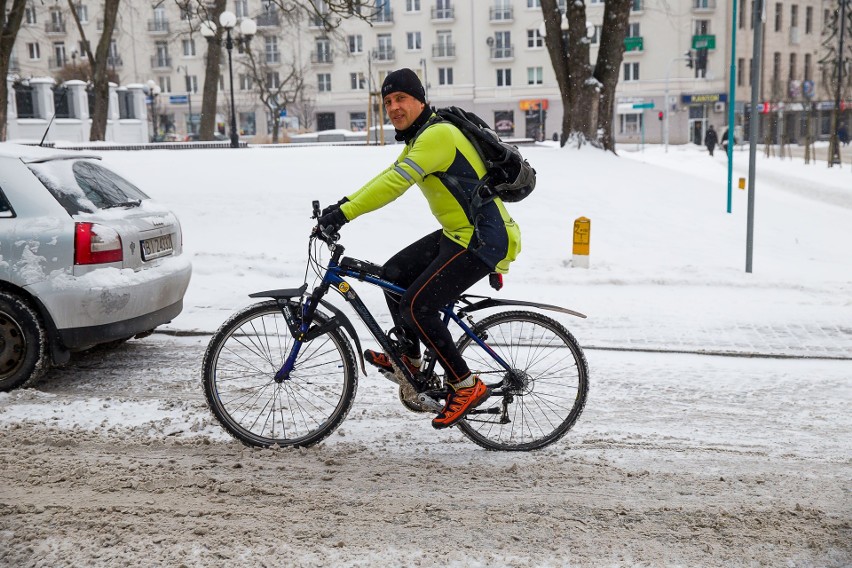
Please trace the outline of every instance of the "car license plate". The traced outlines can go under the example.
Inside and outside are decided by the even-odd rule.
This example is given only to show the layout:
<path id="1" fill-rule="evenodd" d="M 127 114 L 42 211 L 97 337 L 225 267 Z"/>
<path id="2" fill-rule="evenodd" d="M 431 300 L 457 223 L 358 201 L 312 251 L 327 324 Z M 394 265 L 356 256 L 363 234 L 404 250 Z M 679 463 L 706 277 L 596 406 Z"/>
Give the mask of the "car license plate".
<path id="1" fill-rule="evenodd" d="M 148 239 L 141 241 L 142 255 L 142 260 L 147 261 L 173 254 L 172 234 L 167 234 L 161 236 Z"/>

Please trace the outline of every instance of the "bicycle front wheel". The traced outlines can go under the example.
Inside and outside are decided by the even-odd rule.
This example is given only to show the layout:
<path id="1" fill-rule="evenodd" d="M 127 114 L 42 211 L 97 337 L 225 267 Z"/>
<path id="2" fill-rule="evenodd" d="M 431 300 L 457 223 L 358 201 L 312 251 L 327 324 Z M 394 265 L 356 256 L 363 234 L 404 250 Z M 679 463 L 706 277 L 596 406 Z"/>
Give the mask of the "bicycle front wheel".
<path id="1" fill-rule="evenodd" d="M 276 383 L 275 376 L 290 352 L 294 342 L 277 301 L 265 301 L 246 308 L 226 321 L 212 338 L 204 357 L 202 376 L 203 387 L 209 407 L 222 426 L 232 435 L 249 446 L 308 446 L 318 443 L 334 431 L 345 418 L 354 400 L 357 384 L 357 370 L 351 345 L 339 328 L 334 328 L 303 345 L 289 379 Z M 315 318 L 318 324 L 329 318 L 318 310 Z"/>
<path id="2" fill-rule="evenodd" d="M 554 319 L 535 312 L 513 311 L 490 315 L 475 326 L 474 331 L 512 370 L 507 372 L 492 355 L 466 335 L 459 340 L 458 347 L 473 373 L 478 374 L 492 389 L 492 396 L 459 423 L 460 430 L 475 443 L 490 450 L 524 451 L 542 448 L 562 438 L 571 428 L 579 417 L 585 405 L 588 389 L 588 366 L 582 350 L 570 332 Z"/>

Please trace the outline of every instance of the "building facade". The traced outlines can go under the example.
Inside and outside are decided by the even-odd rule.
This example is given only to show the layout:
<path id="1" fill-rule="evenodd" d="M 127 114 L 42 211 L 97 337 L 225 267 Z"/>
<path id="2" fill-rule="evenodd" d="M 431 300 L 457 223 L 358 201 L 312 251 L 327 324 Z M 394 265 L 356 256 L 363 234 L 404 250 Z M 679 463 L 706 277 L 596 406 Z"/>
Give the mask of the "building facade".
<path id="1" fill-rule="evenodd" d="M 267 0 L 228 0 L 228 10 L 259 25 L 249 45 L 268 83 L 275 84 L 296 73 L 306 86 L 284 110 L 264 105 L 247 65 L 246 45 L 238 41 L 233 53 L 235 106 L 239 131 L 248 141 L 267 142 L 275 120 L 291 132 L 342 129 L 360 131 L 376 124 L 382 116 L 377 92 L 386 73 L 403 66 L 414 69 L 425 83 L 430 102 L 435 106 L 459 105 L 482 116 L 504 136 L 549 139 L 561 129 L 561 99 L 544 41 L 543 19 L 539 0 L 374 0 L 374 8 L 362 10 L 369 20 L 346 18 L 331 32 L 307 18 L 295 23 Z M 633 0 L 613 127 L 617 143 L 700 143 L 709 124 L 721 131 L 727 125 L 730 81 L 733 70 L 738 132 L 746 125 L 750 91 L 753 2 L 738 2 L 740 10 L 734 15 L 731 2 L 716 0 Z M 198 128 L 207 41 L 197 30 L 204 13 L 194 3 L 122 1 L 108 63 L 122 84 L 155 84 L 160 94 L 147 100 L 157 115 L 157 135 L 181 139 Z M 785 0 L 768 3 L 761 72 L 761 129 L 774 139 L 781 136 L 800 142 L 810 119 L 818 137 L 830 133 L 829 90 L 821 82 L 822 32 L 836 5 L 825 0 Z M 81 65 L 82 38 L 64 3 L 46 4 L 32 0 L 17 41 L 10 71 L 18 78 L 58 76 L 63 69 Z M 591 62 L 594 66 L 605 0 L 586 0 L 588 23 L 582 32 L 591 43 Z M 88 42 L 98 42 L 101 23 L 100 4 L 82 0 L 76 7 Z M 228 125 L 230 88 L 225 53 L 219 87 L 217 124 L 223 133 Z"/>

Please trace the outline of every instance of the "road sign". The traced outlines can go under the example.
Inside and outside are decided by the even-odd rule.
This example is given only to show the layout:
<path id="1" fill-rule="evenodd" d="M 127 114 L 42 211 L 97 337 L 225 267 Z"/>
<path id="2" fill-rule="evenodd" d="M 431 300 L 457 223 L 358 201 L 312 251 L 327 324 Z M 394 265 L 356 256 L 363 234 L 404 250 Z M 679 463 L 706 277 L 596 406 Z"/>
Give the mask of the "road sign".
<path id="1" fill-rule="evenodd" d="M 189 101 L 187 95 L 169 95 L 169 104 L 185 104 Z"/>
<path id="2" fill-rule="evenodd" d="M 654 106 L 654 102 L 649 102 L 645 103 L 634 103 L 632 106 L 633 109 L 653 109 L 655 105 Z"/>
<path id="3" fill-rule="evenodd" d="M 692 37 L 692 49 L 716 49 L 716 35 L 696 35 Z"/>

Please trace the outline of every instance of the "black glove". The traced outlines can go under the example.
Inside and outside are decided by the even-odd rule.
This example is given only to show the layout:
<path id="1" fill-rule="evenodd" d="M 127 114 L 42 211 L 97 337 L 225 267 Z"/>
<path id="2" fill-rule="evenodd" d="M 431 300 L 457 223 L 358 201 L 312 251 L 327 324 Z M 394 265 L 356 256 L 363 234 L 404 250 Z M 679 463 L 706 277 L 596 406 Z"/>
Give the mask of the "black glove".
<path id="1" fill-rule="evenodd" d="M 337 232 L 348 221 L 338 206 L 337 208 L 332 210 L 327 213 L 322 214 L 318 220 L 318 225 L 322 233 L 326 235 L 330 235 Z"/>
<path id="2" fill-rule="evenodd" d="M 330 213 L 335 210 L 339 210 L 340 206 L 345 203 L 349 201 L 347 197 L 344 197 L 335 204 L 330 205 L 323 209 L 321 213 L 321 217 L 326 215 Z"/>

